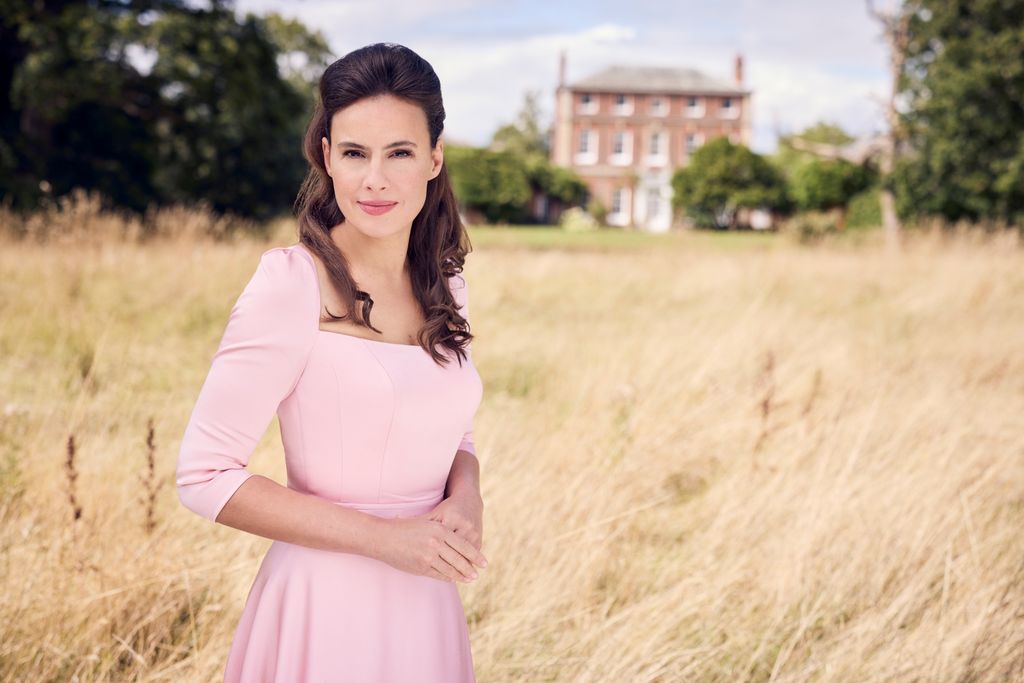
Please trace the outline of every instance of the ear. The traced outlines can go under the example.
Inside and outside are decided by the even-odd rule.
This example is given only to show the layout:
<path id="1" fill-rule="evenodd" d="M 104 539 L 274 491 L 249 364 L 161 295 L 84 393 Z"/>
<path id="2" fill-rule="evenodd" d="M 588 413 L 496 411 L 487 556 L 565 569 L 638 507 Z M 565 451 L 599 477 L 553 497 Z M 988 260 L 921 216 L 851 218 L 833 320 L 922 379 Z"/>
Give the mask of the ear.
<path id="1" fill-rule="evenodd" d="M 322 152 L 324 160 L 324 164 L 326 169 L 329 176 L 331 176 L 330 155 L 330 144 L 326 137 L 327 136 L 323 136 L 321 141 L 322 143 Z"/>
<path id="2" fill-rule="evenodd" d="M 431 169 L 430 180 L 432 180 L 438 176 L 442 167 L 444 158 L 443 153 L 444 142 L 443 138 L 439 137 L 437 144 L 431 151 L 432 168 Z"/>

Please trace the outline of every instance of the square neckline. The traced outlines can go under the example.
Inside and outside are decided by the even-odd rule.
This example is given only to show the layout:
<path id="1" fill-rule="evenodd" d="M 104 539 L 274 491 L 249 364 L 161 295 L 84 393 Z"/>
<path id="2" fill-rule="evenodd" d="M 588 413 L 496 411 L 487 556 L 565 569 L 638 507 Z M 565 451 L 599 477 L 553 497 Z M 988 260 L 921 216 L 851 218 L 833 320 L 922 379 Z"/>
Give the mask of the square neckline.
<path id="1" fill-rule="evenodd" d="M 427 351 L 419 344 L 409 344 L 372 339 L 358 336 L 324 329 L 319 326 L 319 320 L 320 314 L 323 309 L 322 299 L 322 295 L 319 284 L 319 277 L 315 262 L 312 255 L 303 243 L 299 242 L 291 247 L 296 247 L 306 256 L 313 271 L 318 301 L 318 308 L 317 331 L 320 333 L 359 340 L 369 343 L 395 347 L 419 348 L 425 352 Z"/>

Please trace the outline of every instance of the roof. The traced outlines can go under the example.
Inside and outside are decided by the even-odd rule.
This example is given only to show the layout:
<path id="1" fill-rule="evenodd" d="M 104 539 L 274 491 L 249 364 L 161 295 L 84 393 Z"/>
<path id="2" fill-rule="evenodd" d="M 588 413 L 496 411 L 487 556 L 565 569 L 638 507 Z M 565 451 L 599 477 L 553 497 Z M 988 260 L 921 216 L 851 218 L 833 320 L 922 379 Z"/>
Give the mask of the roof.
<path id="1" fill-rule="evenodd" d="M 620 66 L 609 66 L 601 71 L 569 84 L 568 87 L 574 90 L 584 90 L 644 93 L 650 92 L 682 94 L 749 94 L 749 90 L 730 82 L 709 76 L 695 69 L 651 66 Z"/>

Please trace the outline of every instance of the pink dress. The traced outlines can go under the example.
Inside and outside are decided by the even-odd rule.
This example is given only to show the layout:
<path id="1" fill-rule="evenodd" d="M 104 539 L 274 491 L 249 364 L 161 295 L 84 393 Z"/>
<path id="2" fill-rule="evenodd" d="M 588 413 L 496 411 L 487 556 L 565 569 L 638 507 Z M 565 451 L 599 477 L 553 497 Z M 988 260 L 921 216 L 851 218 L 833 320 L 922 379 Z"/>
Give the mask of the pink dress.
<path id="1" fill-rule="evenodd" d="M 319 329 L 320 293 L 314 260 L 303 245 L 267 249 L 234 307 L 183 436 L 176 471 L 177 491 L 183 506 L 213 522 L 234 491 L 252 474 L 245 466 L 276 411 L 279 418 L 289 488 L 381 517 L 409 516 L 427 512 L 441 501 L 456 450 L 475 452 L 471 426 L 484 389 L 472 361 L 460 364 L 453 353 L 448 367 L 439 367 L 422 347 L 361 338 Z M 250 590 L 228 654 L 224 676 L 225 682 L 268 683 L 378 682 L 465 683 L 475 681 L 466 619 L 456 583 L 405 572 L 373 558 L 274 541 L 265 555 Z M 468 314 L 466 281 L 455 275 L 448 283 L 464 317 Z"/>

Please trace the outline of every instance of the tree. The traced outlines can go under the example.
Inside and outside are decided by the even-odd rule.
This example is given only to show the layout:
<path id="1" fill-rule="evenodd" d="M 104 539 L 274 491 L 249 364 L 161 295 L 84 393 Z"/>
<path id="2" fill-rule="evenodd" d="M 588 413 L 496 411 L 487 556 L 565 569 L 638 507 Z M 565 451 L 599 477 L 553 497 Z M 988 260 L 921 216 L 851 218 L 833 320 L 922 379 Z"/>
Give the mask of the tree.
<path id="1" fill-rule="evenodd" d="M 523 157 L 539 156 L 546 159 L 549 154 L 548 143 L 540 122 L 541 114 L 538 103 L 539 93 L 535 91 L 529 91 L 524 96 L 524 104 L 518 115 L 515 123 L 501 126 L 492 136 L 491 148 L 497 151 L 509 151 Z"/>
<path id="2" fill-rule="evenodd" d="M 900 211 L 904 215 L 937 215 L 949 220 L 992 220 L 1024 224 L 1024 5 L 1020 2 L 998 2 L 994 0 L 916 0 L 908 3 L 908 39 L 905 66 L 901 72 L 900 89 L 909 109 L 903 117 L 910 152 L 897 162 L 893 177 Z"/>
<path id="3" fill-rule="evenodd" d="M 30 3 L 0 3 L 0 199 L 23 211 L 78 188 L 99 191 L 107 205 L 141 212 L 152 203 L 207 201 L 213 208 L 259 219 L 288 211 L 305 171 L 300 139 L 313 106 L 313 81 L 327 59 L 326 44 L 321 35 L 275 15 L 237 19 L 229 1 L 211 0 L 208 9 L 194 9 L 182 0 L 149 0 L 139 3 L 41 0 Z M 142 53 L 145 67 L 128 57 Z"/>
<path id="4" fill-rule="evenodd" d="M 700 227 L 735 227 L 737 211 L 741 208 L 760 208 L 777 211 L 786 211 L 791 204 L 781 172 L 761 156 L 740 144 L 734 144 L 724 137 L 719 137 L 706 144 L 696 151 L 688 165 L 676 171 L 672 179 L 674 208 L 684 210 Z"/>
<path id="5" fill-rule="evenodd" d="M 518 114 L 515 123 L 503 125 L 493 134 L 490 149 L 496 152 L 506 153 L 522 164 L 531 194 L 542 194 L 565 206 L 580 205 L 587 200 L 588 188 L 578 175 L 570 169 L 554 166 L 549 160 L 549 145 L 541 121 L 541 115 L 538 103 L 539 93 L 531 91 L 525 94 L 523 107 Z M 531 220 L 526 205 L 530 196 L 523 203 L 521 220 Z"/>
<path id="6" fill-rule="evenodd" d="M 446 162 L 457 199 L 465 208 L 480 211 L 489 222 L 520 222 L 526 219 L 526 208 L 531 196 L 529 177 L 521 160 L 509 151 L 497 151 L 449 144 L 445 148 Z"/>
<path id="7" fill-rule="evenodd" d="M 311 107 L 307 93 L 299 92 L 279 74 L 278 51 L 261 18 L 249 13 L 240 23 L 230 11 L 212 11 L 192 16 L 168 13 L 154 22 L 148 38 L 158 57 L 152 71 L 163 85 L 164 105 L 158 179 L 173 201 L 208 200 L 213 208 L 266 220 L 290 205 L 307 169 L 301 153 L 302 132 Z"/>
<path id="8" fill-rule="evenodd" d="M 160 82 L 141 72 L 128 60 L 128 47 L 137 44 L 144 27 L 139 19 L 142 10 L 131 5 L 115 7 L 105 3 L 48 1 L 35 3 L 0 3 L 0 153 L 0 194 L 14 209 L 29 210 L 49 196 L 61 196 L 77 186 L 100 191 L 110 203 L 140 210 L 157 191 L 152 175 L 157 163 L 155 144 Z M 186 11 L 182 2 L 148 2 L 153 11 L 170 12 Z"/>
<path id="9" fill-rule="evenodd" d="M 870 178 L 868 171 L 863 167 L 842 159 L 827 160 L 815 159 L 802 165 L 794 172 L 791 185 L 793 198 L 800 209 L 829 211 L 836 213 L 836 224 L 839 231 L 844 230 L 846 222 L 846 210 L 850 201 L 855 195 L 868 187 Z"/>
<path id="10" fill-rule="evenodd" d="M 901 227 L 895 206 L 895 202 L 891 184 L 891 176 L 894 166 L 900 134 L 900 123 L 896 103 L 901 75 L 904 69 L 908 39 L 908 28 L 909 14 L 901 3 L 896 9 L 888 12 L 880 11 L 875 8 L 873 0 L 867 0 L 868 13 L 882 25 L 885 39 L 889 48 L 890 66 L 890 91 L 886 108 L 887 129 L 886 142 L 881 158 L 880 169 L 882 177 L 882 185 L 880 193 L 880 201 L 884 235 L 888 248 L 893 249 L 898 248 Z"/>
<path id="11" fill-rule="evenodd" d="M 797 133 L 779 135 L 777 149 L 772 158 L 773 163 L 789 177 L 800 167 L 816 158 L 840 158 L 844 148 L 854 142 L 854 138 L 844 131 L 839 125 L 827 122 L 819 122 Z"/>

